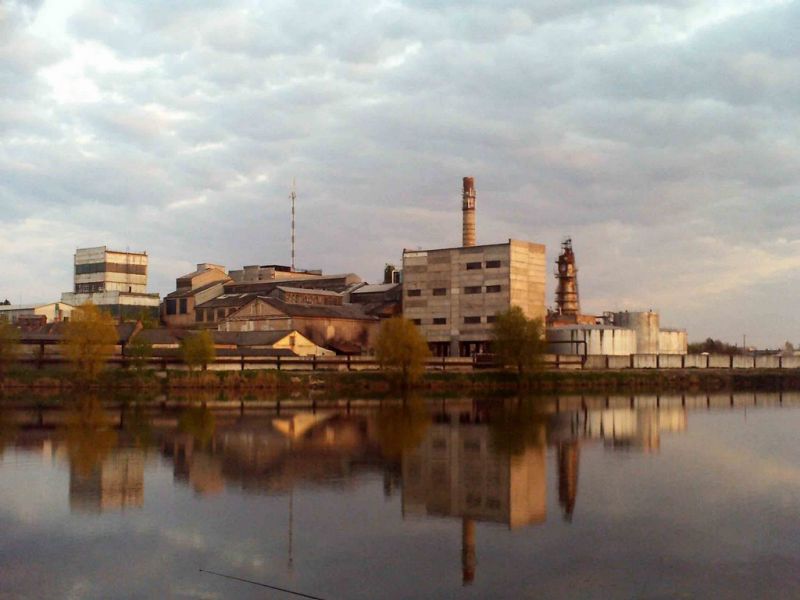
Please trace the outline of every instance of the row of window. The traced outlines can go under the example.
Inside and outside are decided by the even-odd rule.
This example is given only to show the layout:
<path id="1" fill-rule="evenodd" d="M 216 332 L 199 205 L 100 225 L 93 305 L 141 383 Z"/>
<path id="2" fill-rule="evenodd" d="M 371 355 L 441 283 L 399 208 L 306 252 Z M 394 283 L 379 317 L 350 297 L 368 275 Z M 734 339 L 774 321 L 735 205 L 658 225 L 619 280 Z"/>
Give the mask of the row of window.
<path id="1" fill-rule="evenodd" d="M 75 275 L 82 275 L 108 272 L 139 275 L 147 275 L 147 265 L 121 263 L 101 262 L 99 263 L 92 263 L 75 265 Z"/>
<path id="2" fill-rule="evenodd" d="M 484 263 L 480 262 L 470 262 L 466 263 L 466 270 L 478 270 L 484 268 L 490 269 L 495 268 L 501 268 L 501 260 L 489 260 Z"/>
<path id="3" fill-rule="evenodd" d="M 466 286 L 464 289 L 464 294 L 481 294 L 484 290 L 483 286 Z M 484 287 L 486 293 L 500 293 L 502 289 L 502 285 L 488 285 Z M 423 294 L 421 289 L 410 289 L 406 292 L 408 297 L 419 297 Z M 433 296 L 444 296 L 448 293 L 446 288 L 433 288 L 432 293 Z"/>
<path id="4" fill-rule="evenodd" d="M 210 308 L 205 309 L 195 309 L 195 322 L 208 322 L 221 321 L 238 309 L 234 308 L 216 308 L 218 309 Z"/>
<path id="5" fill-rule="evenodd" d="M 464 324 L 479 324 L 483 322 L 481 316 L 467 316 L 463 318 Z M 435 317 L 431 320 L 433 325 L 447 325 L 447 319 L 443 317 Z M 486 323 L 490 324 L 496 322 L 496 316 L 492 315 L 486 316 Z M 412 319 L 412 322 L 416 325 L 422 325 L 422 319 Z"/>
<path id="6" fill-rule="evenodd" d="M 176 299 L 171 299 L 167 298 L 166 301 L 166 315 L 186 314 L 188 313 L 187 300 L 186 298 Z"/>

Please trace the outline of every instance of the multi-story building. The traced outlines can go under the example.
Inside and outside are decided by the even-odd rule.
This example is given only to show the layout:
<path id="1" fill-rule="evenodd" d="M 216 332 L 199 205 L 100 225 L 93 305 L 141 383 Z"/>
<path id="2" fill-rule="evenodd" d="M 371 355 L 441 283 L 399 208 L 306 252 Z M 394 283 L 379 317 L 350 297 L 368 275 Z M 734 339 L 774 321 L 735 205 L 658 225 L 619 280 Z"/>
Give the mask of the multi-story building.
<path id="1" fill-rule="evenodd" d="M 74 256 L 74 290 L 62 294 L 62 302 L 76 306 L 90 302 L 107 310 L 115 317 L 121 320 L 145 316 L 158 318 L 160 299 L 158 294 L 147 293 L 147 277 L 148 257 L 146 252 L 129 252 L 115 251 L 102 247 L 78 249 Z"/>
<path id="2" fill-rule="evenodd" d="M 545 245 L 515 240 L 491 245 L 475 245 L 475 190 L 472 178 L 464 178 L 463 199 L 464 223 L 463 245 L 459 247 L 429 250 L 403 250 L 403 314 L 420 328 L 435 356 L 469 356 L 485 351 L 492 337 L 492 325 L 497 314 L 518 305 L 528 317 L 545 319 L 546 256 Z"/>

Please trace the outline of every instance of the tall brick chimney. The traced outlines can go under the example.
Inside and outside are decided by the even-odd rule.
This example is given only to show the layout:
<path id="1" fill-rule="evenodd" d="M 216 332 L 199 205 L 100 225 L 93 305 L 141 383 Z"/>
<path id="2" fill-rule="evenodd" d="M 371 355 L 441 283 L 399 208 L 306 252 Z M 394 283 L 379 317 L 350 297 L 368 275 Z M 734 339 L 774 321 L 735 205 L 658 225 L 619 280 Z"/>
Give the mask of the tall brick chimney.
<path id="1" fill-rule="evenodd" d="M 463 219 L 463 231 L 462 246 L 467 247 L 476 246 L 476 218 L 475 214 L 476 196 L 473 177 L 463 177 L 462 203 Z"/>

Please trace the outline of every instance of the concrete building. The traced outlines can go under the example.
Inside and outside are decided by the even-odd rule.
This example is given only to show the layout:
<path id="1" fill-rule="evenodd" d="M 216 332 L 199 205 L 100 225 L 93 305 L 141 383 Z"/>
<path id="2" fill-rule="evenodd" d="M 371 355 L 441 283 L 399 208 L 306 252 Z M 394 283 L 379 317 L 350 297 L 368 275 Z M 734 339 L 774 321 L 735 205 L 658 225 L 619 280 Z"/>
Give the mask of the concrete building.
<path id="1" fill-rule="evenodd" d="M 463 195 L 464 228 L 463 237 L 464 247 L 424 250 L 403 250 L 403 315 L 414 322 L 421 330 L 435 356 L 470 356 L 487 350 L 492 334 L 492 325 L 496 314 L 518 305 L 528 317 L 545 319 L 545 270 L 546 262 L 544 245 L 516 240 L 490 245 L 475 245 L 475 190 L 472 178 L 464 178 Z"/>
<path id="2" fill-rule="evenodd" d="M 55 302 L 44 304 L 8 305 L 0 305 L 0 321 L 5 321 L 12 324 L 17 324 L 30 323 L 36 321 L 42 324 L 64 322 L 70 319 L 74 306 L 61 302 Z"/>
<path id="3" fill-rule="evenodd" d="M 162 305 L 161 316 L 163 322 L 169 327 L 192 327 L 196 321 L 195 307 L 221 295 L 224 290 L 224 284 L 232 281 L 224 266 L 208 263 L 199 263 L 195 271 L 181 276 L 176 279 L 176 290 L 166 296 Z"/>
<path id="4" fill-rule="evenodd" d="M 685 331 L 677 329 L 660 329 L 660 314 L 651 310 L 644 312 L 635 312 L 629 311 L 605 313 L 603 318 L 606 322 L 616 326 L 631 329 L 636 332 L 636 354 L 686 354 L 688 350 L 688 339 Z"/>
<path id="5" fill-rule="evenodd" d="M 146 252 L 131 252 L 113 251 L 103 246 L 91 248 L 78 249 L 74 256 L 74 290 L 62 294 L 62 302 L 75 306 L 90 302 L 106 310 L 119 320 L 136 319 L 143 316 L 159 318 L 160 295 L 147 293 L 147 277 L 148 257 Z"/>
<path id="6" fill-rule="evenodd" d="M 553 326 L 548 328 L 546 334 L 548 345 L 548 353 L 566 355 L 628 355 L 637 353 L 637 341 L 636 332 L 630 329 L 608 325 L 577 325 L 569 325 Z"/>
<path id="7" fill-rule="evenodd" d="M 239 270 L 234 270 L 230 271 L 230 276 L 233 281 L 237 283 L 242 283 L 292 279 L 308 279 L 322 276 L 322 270 L 296 270 L 289 266 L 281 265 L 251 265 L 245 266 Z"/>
<path id="8" fill-rule="evenodd" d="M 275 331 L 296 330 L 317 345 L 331 349 L 341 354 L 360 354 L 373 348 L 380 325 L 379 318 L 366 313 L 361 305 L 287 302 L 279 298 L 258 296 L 251 299 L 248 303 L 232 312 L 219 323 L 220 331 L 240 332 L 253 331 Z"/>

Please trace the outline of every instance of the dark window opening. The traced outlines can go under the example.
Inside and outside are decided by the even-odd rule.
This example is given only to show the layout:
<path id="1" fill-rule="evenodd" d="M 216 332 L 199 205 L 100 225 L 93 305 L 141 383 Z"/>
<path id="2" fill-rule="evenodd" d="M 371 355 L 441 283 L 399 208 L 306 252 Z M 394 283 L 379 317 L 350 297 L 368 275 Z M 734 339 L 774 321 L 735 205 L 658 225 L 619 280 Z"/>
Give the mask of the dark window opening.
<path id="1" fill-rule="evenodd" d="M 480 262 L 468 262 L 470 263 L 466 263 L 466 269 L 469 270 L 478 270 L 482 268 L 482 263 Z"/>
<path id="2" fill-rule="evenodd" d="M 502 290 L 500 285 L 492 285 L 490 286 L 486 286 L 486 292 L 489 293 L 498 293 Z"/>
<path id="3" fill-rule="evenodd" d="M 421 319 L 412 319 L 412 322 L 413 324 L 418 326 L 421 325 Z"/>
<path id="4" fill-rule="evenodd" d="M 480 294 L 482 290 L 481 286 L 468 286 L 464 288 L 464 293 L 467 294 Z"/>
<path id="5" fill-rule="evenodd" d="M 188 312 L 187 303 L 187 299 L 184 298 L 179 300 L 179 314 L 187 314 Z"/>
<path id="6" fill-rule="evenodd" d="M 175 315 L 176 313 L 176 300 L 172 299 L 167 299 L 166 304 L 166 314 L 169 315 Z"/>
<path id="7" fill-rule="evenodd" d="M 434 288 L 432 292 L 433 297 L 434 296 L 445 296 L 447 292 L 446 288 Z"/>
<path id="8" fill-rule="evenodd" d="M 434 318 L 433 320 L 433 324 L 436 325 L 443 325 L 447 324 L 447 319 L 442 317 L 438 317 L 440 318 Z"/>
<path id="9" fill-rule="evenodd" d="M 497 321 L 497 317 L 494 315 L 489 315 L 491 316 L 487 316 L 487 323 L 494 323 Z"/>
<path id="10" fill-rule="evenodd" d="M 485 267 L 488 268 L 500 268 L 501 266 L 501 261 L 499 260 L 493 260 L 489 261 L 486 261 Z"/>
<path id="11" fill-rule="evenodd" d="M 468 317 L 464 317 L 464 323 L 467 324 L 477 324 L 481 323 L 481 317 L 479 316 L 466 316 Z"/>
<path id="12" fill-rule="evenodd" d="M 409 289 L 407 293 L 408 298 L 409 297 L 416 297 L 421 296 L 421 289 Z"/>

